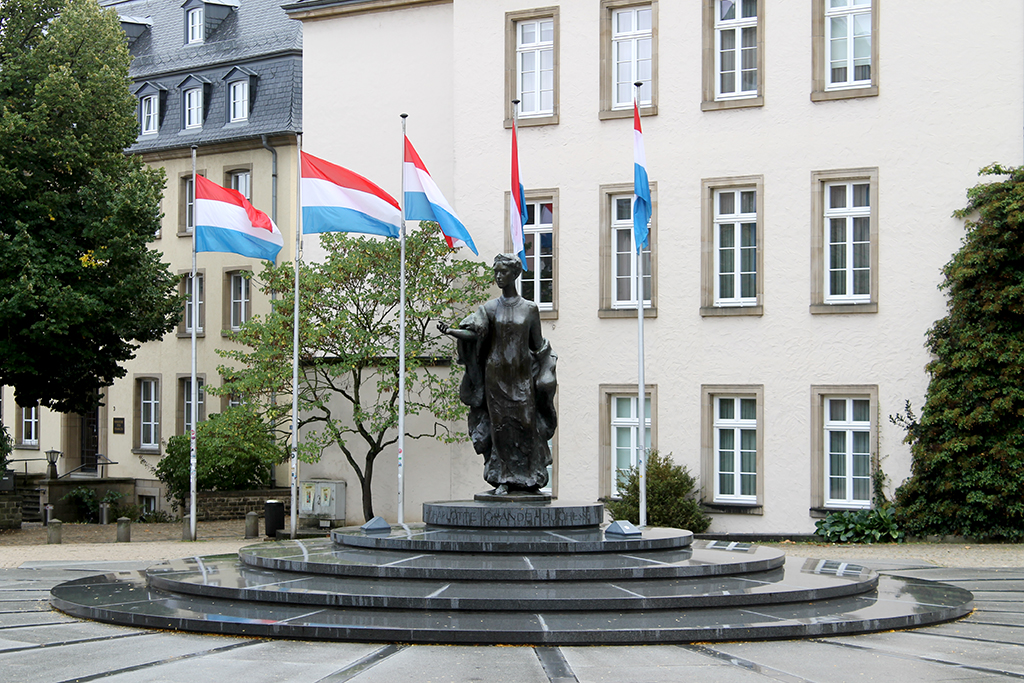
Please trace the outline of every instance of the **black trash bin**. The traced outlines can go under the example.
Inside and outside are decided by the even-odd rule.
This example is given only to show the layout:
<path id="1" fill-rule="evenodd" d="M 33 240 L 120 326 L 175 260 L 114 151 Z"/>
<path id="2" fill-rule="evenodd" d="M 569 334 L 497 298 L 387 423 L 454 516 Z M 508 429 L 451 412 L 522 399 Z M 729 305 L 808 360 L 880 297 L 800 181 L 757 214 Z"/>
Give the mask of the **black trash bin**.
<path id="1" fill-rule="evenodd" d="M 284 529 L 285 514 L 283 501 L 275 500 L 267 500 L 264 505 L 265 531 L 267 537 L 272 538 L 276 538 L 278 530 Z"/>

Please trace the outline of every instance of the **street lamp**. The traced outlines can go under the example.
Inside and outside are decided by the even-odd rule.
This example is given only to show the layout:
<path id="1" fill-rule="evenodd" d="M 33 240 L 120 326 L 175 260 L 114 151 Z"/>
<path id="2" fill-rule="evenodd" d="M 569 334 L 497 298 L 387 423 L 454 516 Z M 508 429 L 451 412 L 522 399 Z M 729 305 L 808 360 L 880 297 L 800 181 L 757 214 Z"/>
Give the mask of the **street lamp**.
<path id="1" fill-rule="evenodd" d="M 62 454 L 61 450 L 51 449 L 45 452 L 48 465 L 47 479 L 57 479 L 58 477 L 56 464 L 58 459 Z"/>

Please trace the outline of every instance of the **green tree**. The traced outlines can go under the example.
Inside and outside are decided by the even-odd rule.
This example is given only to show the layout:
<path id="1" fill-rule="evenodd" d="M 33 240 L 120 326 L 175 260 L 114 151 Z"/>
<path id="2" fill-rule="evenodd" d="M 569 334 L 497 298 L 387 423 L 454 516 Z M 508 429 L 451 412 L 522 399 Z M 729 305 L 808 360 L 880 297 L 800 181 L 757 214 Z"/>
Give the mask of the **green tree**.
<path id="1" fill-rule="evenodd" d="M 60 411 L 81 411 L 96 403 L 96 391 L 126 374 L 121 364 L 133 357 L 139 343 L 159 339 L 176 324 L 180 307 L 172 274 L 146 244 L 160 226 L 159 200 L 163 184 L 163 171 L 147 169 L 140 160 L 123 152 L 137 137 L 136 102 L 129 90 L 129 54 L 115 11 L 101 9 L 95 0 L 0 0 L 0 384 L 13 385 L 18 404 L 40 403 Z"/>
<path id="2" fill-rule="evenodd" d="M 323 264 L 302 264 L 300 276 L 300 427 L 307 426 L 299 451 L 303 461 L 315 461 L 329 444 L 337 444 L 359 481 L 365 519 L 374 517 L 371 487 L 375 458 L 397 441 L 399 269 L 399 242 L 330 232 L 320 237 L 327 256 Z M 492 278 L 482 263 L 457 258 L 445 243 L 436 223 L 421 223 L 421 229 L 409 232 L 406 247 L 407 291 L 406 322 L 406 415 L 432 414 L 434 420 L 430 432 L 406 433 L 409 438 L 465 439 L 464 433 L 450 431 L 447 425 L 466 416 L 458 395 L 462 372 L 448 372 L 453 347 L 451 341 L 437 333 L 433 322 L 458 320 L 485 299 Z M 245 346 L 218 352 L 232 364 L 218 368 L 224 379 L 222 387 L 209 389 L 210 393 L 232 394 L 254 406 L 285 442 L 290 441 L 291 411 L 294 265 L 288 263 L 275 267 L 267 263 L 261 277 L 261 290 L 280 293 L 269 316 L 255 316 L 231 337 Z"/>
<path id="3" fill-rule="evenodd" d="M 913 454 L 912 475 L 896 490 L 897 520 L 906 532 L 918 536 L 952 534 L 987 539 L 1024 540 L 1024 366 L 1024 167 L 1010 168 L 994 165 L 982 169 L 980 175 L 1002 177 L 969 189 L 967 206 L 953 214 L 965 220 L 966 233 L 960 249 L 943 269 L 945 280 L 940 286 L 948 295 L 947 314 L 928 331 L 926 344 L 934 358 L 927 366 L 930 379 L 924 406 L 918 420 L 910 409 L 895 421 L 906 427 Z"/>
<path id="4" fill-rule="evenodd" d="M 197 491 L 223 490 L 246 490 L 263 488 L 268 484 L 273 466 L 281 462 L 285 454 L 277 444 L 273 432 L 254 410 L 244 405 L 230 409 L 221 414 L 212 414 L 209 419 L 199 423 L 196 430 L 197 464 Z M 190 438 L 186 435 L 176 435 L 168 440 L 166 453 L 155 469 L 156 475 L 167 487 L 167 498 L 177 506 L 184 502 L 190 491 Z"/>

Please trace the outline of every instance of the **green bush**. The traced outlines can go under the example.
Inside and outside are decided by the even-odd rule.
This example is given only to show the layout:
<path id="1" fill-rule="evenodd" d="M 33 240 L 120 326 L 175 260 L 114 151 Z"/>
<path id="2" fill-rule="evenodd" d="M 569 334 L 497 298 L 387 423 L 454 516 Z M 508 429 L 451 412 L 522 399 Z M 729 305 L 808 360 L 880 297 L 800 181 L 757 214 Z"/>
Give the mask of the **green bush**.
<path id="1" fill-rule="evenodd" d="M 269 483 L 273 466 L 284 460 L 285 453 L 276 443 L 268 426 L 250 408 L 239 406 L 213 416 L 197 425 L 197 491 L 224 490 L 243 490 L 263 488 Z M 176 508 L 184 503 L 190 489 L 190 441 L 188 436 L 181 435 L 168 439 L 166 453 L 156 468 L 156 475 L 167 487 L 167 498 Z"/>
<path id="2" fill-rule="evenodd" d="M 96 490 L 85 486 L 79 486 L 64 495 L 60 501 L 70 503 L 74 511 L 75 520 L 90 523 L 96 523 L 99 518 L 100 503 L 110 503 L 113 514 L 110 519 L 114 520 L 119 516 L 117 512 L 120 508 L 119 501 L 127 495 L 122 492 L 108 490 L 102 498 L 98 498 Z"/>
<path id="3" fill-rule="evenodd" d="M 690 475 L 686 467 L 674 464 L 670 454 L 663 456 L 656 450 L 652 450 L 648 457 L 646 471 L 647 495 L 647 521 L 649 526 L 667 527 L 685 529 L 698 533 L 705 531 L 712 521 L 703 511 L 695 498 L 696 479 Z M 640 477 L 638 468 L 634 467 L 626 474 L 621 500 L 607 502 L 606 507 L 613 519 L 625 519 L 635 524 L 639 524 Z"/>
<path id="4" fill-rule="evenodd" d="M 861 543 L 892 542 L 901 543 L 904 539 L 904 532 L 899 529 L 891 506 L 853 511 L 834 512 L 817 522 L 815 534 L 822 537 L 826 542 L 837 543 Z"/>

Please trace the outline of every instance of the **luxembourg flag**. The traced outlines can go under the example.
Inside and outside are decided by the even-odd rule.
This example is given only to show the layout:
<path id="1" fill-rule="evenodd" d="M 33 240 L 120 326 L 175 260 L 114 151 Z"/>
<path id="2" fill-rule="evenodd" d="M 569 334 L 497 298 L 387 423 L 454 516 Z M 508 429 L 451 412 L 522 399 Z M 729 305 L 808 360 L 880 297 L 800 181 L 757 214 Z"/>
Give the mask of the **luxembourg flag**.
<path id="1" fill-rule="evenodd" d="M 516 123 L 513 119 L 512 132 L 511 169 L 511 187 L 509 213 L 510 219 L 510 230 L 514 252 L 519 256 L 524 271 L 529 269 L 526 259 L 523 232 L 523 226 L 529 218 L 526 210 L 524 189 L 520 179 L 518 157 Z"/>
<path id="2" fill-rule="evenodd" d="M 635 243 L 638 253 L 648 240 L 648 226 L 652 213 L 649 182 L 646 167 L 646 159 L 639 113 L 637 104 L 634 99 L 634 196 L 633 219 Z"/>
<path id="3" fill-rule="evenodd" d="M 358 232 L 397 238 L 400 234 L 401 212 L 398 202 L 382 189 L 367 179 L 351 171 L 304 152 L 301 153 L 301 193 L 303 233 L 339 232 Z"/>
<path id="4" fill-rule="evenodd" d="M 200 175 L 195 177 L 195 235 L 197 252 L 227 252 L 274 262 L 283 245 L 283 238 L 278 228 L 264 212 L 258 210 L 236 190 L 224 188 Z"/>
<path id="5" fill-rule="evenodd" d="M 468 246 L 475 255 L 479 254 L 469 233 L 432 179 L 424 164 L 406 135 L 405 140 L 403 169 L 404 185 L 405 215 L 406 219 L 435 221 L 439 224 L 450 248 Z"/>

